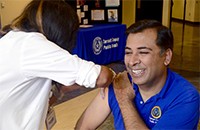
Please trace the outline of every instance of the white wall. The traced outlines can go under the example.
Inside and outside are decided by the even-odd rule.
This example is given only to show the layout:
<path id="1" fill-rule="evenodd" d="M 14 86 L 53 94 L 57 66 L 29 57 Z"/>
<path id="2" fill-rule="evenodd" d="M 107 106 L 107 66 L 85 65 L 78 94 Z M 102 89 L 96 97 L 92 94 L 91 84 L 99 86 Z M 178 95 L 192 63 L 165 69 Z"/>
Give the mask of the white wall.
<path id="1" fill-rule="evenodd" d="M 1 18 L 1 22 L 2 26 L 4 26 L 8 24 L 22 12 L 24 8 L 31 0 L 0 0 L 1 7 L 0 8 Z"/>
<path id="2" fill-rule="evenodd" d="M 4 26 L 8 24 L 22 12 L 24 8 L 31 0 L 0 0 L 1 8 L 0 6 L 1 22 L 2 26 Z M 123 14 L 122 23 L 129 25 L 135 22 L 135 18 L 136 6 L 136 0 L 123 0 Z"/>

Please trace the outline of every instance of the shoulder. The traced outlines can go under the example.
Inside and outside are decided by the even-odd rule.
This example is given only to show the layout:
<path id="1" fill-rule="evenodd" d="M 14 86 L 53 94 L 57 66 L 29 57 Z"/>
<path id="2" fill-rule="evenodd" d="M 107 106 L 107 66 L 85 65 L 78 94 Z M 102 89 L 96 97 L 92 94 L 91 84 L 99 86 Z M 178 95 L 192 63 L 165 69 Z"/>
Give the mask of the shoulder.
<path id="1" fill-rule="evenodd" d="M 5 35 L 7 38 L 11 38 L 16 42 L 21 42 L 19 43 L 25 42 L 27 44 L 32 43 L 37 44 L 39 42 L 51 43 L 52 42 L 48 40 L 42 33 L 34 32 L 27 32 L 15 30 L 13 30 L 9 32 Z"/>
<path id="2" fill-rule="evenodd" d="M 178 89 L 179 89 L 180 92 L 184 92 L 182 91 L 187 92 L 196 93 L 197 95 L 198 92 L 195 86 L 190 82 L 186 79 L 180 75 L 174 72 L 172 72 L 171 77 L 172 81 L 171 79 L 171 85 Z"/>
<path id="3" fill-rule="evenodd" d="M 54 43 L 46 38 L 43 34 L 36 32 L 31 32 L 15 31 L 11 31 L 11 32 L 10 36 L 14 38 L 13 39 L 17 44 L 21 44 L 23 48 L 21 48 L 31 52 L 33 50 L 39 50 L 36 52 L 43 51 L 52 51 L 61 50 L 59 46 L 58 46 Z"/>
<path id="4" fill-rule="evenodd" d="M 187 80 L 185 78 L 174 72 L 171 72 L 169 81 L 168 82 L 168 86 L 169 86 L 167 91 L 169 91 L 166 93 L 170 94 L 168 96 L 175 101 L 184 102 L 193 102 L 193 101 L 197 102 L 199 99 L 199 93 L 195 86 L 192 84 Z M 177 100 L 174 100 L 175 99 Z"/>

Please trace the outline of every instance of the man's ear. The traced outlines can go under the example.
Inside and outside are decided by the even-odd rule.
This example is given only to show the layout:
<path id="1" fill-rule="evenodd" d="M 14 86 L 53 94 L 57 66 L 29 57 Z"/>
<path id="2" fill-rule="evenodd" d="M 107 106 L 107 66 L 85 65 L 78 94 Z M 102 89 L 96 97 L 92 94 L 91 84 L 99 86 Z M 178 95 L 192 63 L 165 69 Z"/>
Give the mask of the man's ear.
<path id="1" fill-rule="evenodd" d="M 165 58 L 164 65 L 167 66 L 169 65 L 172 59 L 172 50 L 171 49 L 167 49 L 165 52 Z"/>

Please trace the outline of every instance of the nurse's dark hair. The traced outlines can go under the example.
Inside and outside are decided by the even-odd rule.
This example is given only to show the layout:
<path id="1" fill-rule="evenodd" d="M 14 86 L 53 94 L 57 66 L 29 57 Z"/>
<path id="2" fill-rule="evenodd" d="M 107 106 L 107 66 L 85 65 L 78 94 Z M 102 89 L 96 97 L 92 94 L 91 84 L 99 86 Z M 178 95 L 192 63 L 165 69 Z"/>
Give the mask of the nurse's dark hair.
<path id="1" fill-rule="evenodd" d="M 129 34 L 133 34 L 137 33 L 142 32 L 147 29 L 154 29 L 157 33 L 156 45 L 160 47 L 161 49 L 161 53 L 167 50 L 168 49 L 174 50 L 173 49 L 173 44 L 174 40 L 173 35 L 170 29 L 165 26 L 164 26 L 159 22 L 155 20 L 143 20 L 139 21 L 133 24 L 129 27 L 127 28 L 126 32 L 127 36 Z"/>
<path id="2" fill-rule="evenodd" d="M 63 0 L 33 0 L 26 6 L 24 10 L 20 16 L 13 20 L 10 27 L 13 29 L 16 28 L 19 30 L 27 32 L 38 32 L 43 33 L 44 36 L 49 40 L 53 42 L 62 48 L 71 51 L 75 45 L 76 38 L 76 34 L 79 27 L 79 23 L 77 14 L 73 8 Z"/>

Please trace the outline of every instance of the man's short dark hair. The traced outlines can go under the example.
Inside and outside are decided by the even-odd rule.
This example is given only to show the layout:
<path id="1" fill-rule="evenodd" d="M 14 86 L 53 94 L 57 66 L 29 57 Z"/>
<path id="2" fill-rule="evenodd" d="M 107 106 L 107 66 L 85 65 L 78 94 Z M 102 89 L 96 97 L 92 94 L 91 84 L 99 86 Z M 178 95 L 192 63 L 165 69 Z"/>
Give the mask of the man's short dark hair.
<path id="1" fill-rule="evenodd" d="M 131 33 L 132 34 L 142 32 L 147 29 L 155 29 L 155 30 L 157 33 L 156 45 L 160 47 L 162 52 L 167 51 L 165 50 L 169 49 L 173 50 L 173 44 L 174 40 L 173 35 L 170 29 L 165 26 L 164 26 L 159 22 L 155 20 L 143 20 L 139 21 L 133 24 L 129 27 L 128 28 L 126 31 L 126 33 L 127 35 Z"/>

